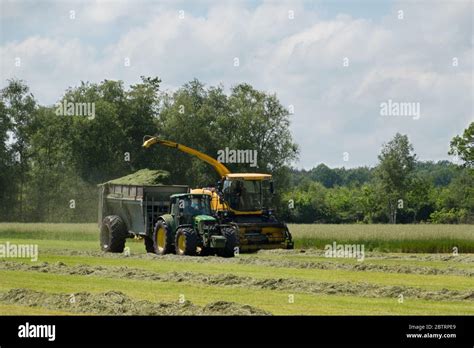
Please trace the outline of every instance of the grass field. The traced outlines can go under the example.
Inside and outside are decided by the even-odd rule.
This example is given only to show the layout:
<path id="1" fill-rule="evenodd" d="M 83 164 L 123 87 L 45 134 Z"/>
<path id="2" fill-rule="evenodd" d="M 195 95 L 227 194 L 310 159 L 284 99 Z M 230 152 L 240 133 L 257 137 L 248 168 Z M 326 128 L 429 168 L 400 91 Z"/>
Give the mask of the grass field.
<path id="1" fill-rule="evenodd" d="M 275 250 L 241 255 L 231 259 L 215 257 L 181 257 L 174 255 L 159 256 L 145 253 L 142 241 L 127 240 L 131 255 L 103 253 L 99 251 L 97 226 L 93 224 L 16 224 L 2 223 L 0 227 L 0 244 L 38 244 L 39 256 L 37 262 L 26 258 L 0 258 L 0 315 L 30 314 L 34 315 L 79 314 L 210 315 L 215 314 L 338 315 L 411 315 L 474 314 L 474 229 L 472 225 L 289 225 L 297 246 L 295 250 Z M 325 258 L 322 248 L 334 241 L 340 244 L 364 244 L 366 253 L 364 261 L 347 258 Z M 452 255 L 453 247 L 458 247 L 459 255 Z"/>

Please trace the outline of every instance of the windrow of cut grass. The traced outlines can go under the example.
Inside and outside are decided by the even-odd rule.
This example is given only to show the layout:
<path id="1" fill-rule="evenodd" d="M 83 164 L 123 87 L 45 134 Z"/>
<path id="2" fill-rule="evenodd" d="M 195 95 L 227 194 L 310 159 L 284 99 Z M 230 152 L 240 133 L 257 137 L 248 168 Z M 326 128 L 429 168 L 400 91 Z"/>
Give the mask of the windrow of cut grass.
<path id="1" fill-rule="evenodd" d="M 82 260 L 86 260 L 90 257 L 105 263 L 112 262 L 107 260 L 114 259 L 119 264 L 124 262 L 128 265 L 138 259 L 148 262 L 153 260 L 157 262 L 170 261 L 183 263 L 197 263 L 210 265 L 220 264 L 224 267 L 232 267 L 227 265 L 234 264 L 264 266 L 272 268 L 285 268 L 335 270 L 370 271 L 380 271 L 392 273 L 429 274 L 434 275 L 446 274 L 472 276 L 474 272 L 474 254 L 460 254 L 455 256 L 451 254 L 429 254 L 385 253 L 367 252 L 362 263 L 353 258 L 326 258 L 322 250 L 308 249 L 303 253 L 299 250 L 270 250 L 249 254 L 242 254 L 238 257 L 228 259 L 219 257 L 182 257 L 174 255 L 159 256 L 154 254 L 146 254 L 142 240 L 130 240 L 127 244 L 130 253 L 128 258 L 121 254 L 105 253 L 98 250 L 98 241 L 81 241 L 41 240 L 31 240 L 0 238 L 0 244 L 6 243 L 19 244 L 25 243 L 38 245 L 39 254 L 38 261 L 43 262 L 57 261 L 62 259 L 66 260 L 72 257 Z"/>
<path id="2" fill-rule="evenodd" d="M 45 254 L 40 257 L 38 263 L 23 259 L 9 259 L 15 263 L 24 262 L 31 265 L 32 269 L 42 270 L 44 261 L 51 265 L 60 264 L 66 264 L 70 266 L 122 267 L 129 267 L 158 273 L 177 272 L 199 273 L 213 275 L 230 274 L 243 277 L 250 277 L 258 279 L 297 279 L 324 282 L 345 282 L 368 283 L 386 286 L 392 286 L 403 285 L 428 289 L 439 290 L 443 289 L 462 290 L 474 289 L 474 277 L 465 276 L 458 274 L 429 273 L 425 274 L 407 273 L 389 273 L 381 269 L 356 270 L 352 268 L 308 268 L 276 267 L 272 264 L 262 263 L 240 263 L 238 259 L 233 259 L 234 262 L 219 262 L 221 258 L 215 257 L 199 258 L 201 262 L 196 262 L 196 257 L 148 257 L 144 258 L 128 257 L 121 255 L 115 255 L 111 257 L 79 255 L 72 256 L 64 255 Z M 0 270 L 4 266 L 0 258 Z"/>
<path id="3" fill-rule="evenodd" d="M 343 274 L 336 278 L 329 278 L 323 274 L 302 274 L 291 278 L 287 271 L 280 278 L 260 267 L 259 274 L 250 269 L 228 272 L 225 268 L 220 272 L 209 272 L 204 268 L 188 271 L 177 268 L 167 272 L 162 269 L 158 271 L 119 266 L 87 265 L 82 264 L 71 266 L 63 262 L 45 263 L 30 265 L 19 262 L 0 261 L 0 272 L 4 270 L 9 271 L 32 272 L 65 275 L 81 275 L 89 277 L 112 278 L 121 278 L 162 282 L 177 282 L 195 284 L 204 284 L 215 286 L 252 289 L 267 289 L 277 291 L 285 291 L 299 293 L 350 295 L 364 297 L 395 297 L 400 294 L 413 299 L 423 299 L 449 301 L 458 300 L 467 300 L 474 306 L 474 293 L 472 280 L 466 282 L 464 288 L 456 286 L 459 290 L 447 288 L 447 284 L 454 283 L 462 278 L 429 277 L 419 278 L 398 277 L 388 285 L 378 277 L 371 274 L 366 282 L 362 276 L 352 281 L 346 281 Z M 332 281 L 323 281 L 328 279 Z"/>
<path id="4" fill-rule="evenodd" d="M 40 292 L 72 295 L 82 291 L 95 294 L 107 292 L 111 290 L 119 291 L 136 300 L 145 300 L 153 302 L 178 302 L 179 297 L 183 297 L 188 301 L 199 306 L 204 306 L 217 301 L 228 301 L 250 306 L 267 311 L 273 314 L 308 315 L 439 315 L 470 315 L 474 314 L 474 305 L 467 301 L 437 301 L 407 297 L 401 305 L 396 297 L 383 297 L 377 298 L 330 294 L 326 295 L 320 293 L 316 296 L 312 294 L 264 289 L 254 289 L 168 281 L 164 282 L 132 279 L 120 279 L 90 276 L 53 274 L 36 272 L 0 271 L 0 295 L 7 293 L 14 289 L 28 289 Z M 29 314 L 29 306 L 24 306 L 24 314 Z M 293 301 L 289 301 L 289 295 L 293 295 Z M 34 303 L 30 305 L 34 306 L 38 305 Z"/>

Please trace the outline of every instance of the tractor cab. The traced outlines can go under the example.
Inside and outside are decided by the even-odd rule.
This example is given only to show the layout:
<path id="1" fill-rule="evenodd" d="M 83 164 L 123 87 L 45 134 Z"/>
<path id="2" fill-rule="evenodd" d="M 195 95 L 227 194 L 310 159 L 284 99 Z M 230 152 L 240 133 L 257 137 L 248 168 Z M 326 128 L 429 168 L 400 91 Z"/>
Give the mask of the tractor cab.
<path id="1" fill-rule="evenodd" d="M 203 194 L 178 194 L 170 196 L 171 202 L 171 207 L 170 211 L 173 216 L 178 220 L 178 225 L 187 224 L 193 224 L 196 216 L 208 216 L 213 220 L 215 219 L 211 217 L 212 213 L 210 204 L 211 198 L 209 195 Z"/>

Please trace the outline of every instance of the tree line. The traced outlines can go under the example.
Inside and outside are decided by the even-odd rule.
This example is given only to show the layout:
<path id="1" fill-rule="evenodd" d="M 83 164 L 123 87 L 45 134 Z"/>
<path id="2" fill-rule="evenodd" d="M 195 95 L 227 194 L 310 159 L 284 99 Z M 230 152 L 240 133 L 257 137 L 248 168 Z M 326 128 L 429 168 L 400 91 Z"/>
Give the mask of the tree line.
<path id="1" fill-rule="evenodd" d="M 430 162 L 417 161 L 402 186 L 394 186 L 402 190 L 388 190 L 386 185 L 390 183 L 391 179 L 385 178 L 378 168 L 369 168 L 365 167 L 350 169 L 339 168 L 331 169 L 322 163 L 310 170 L 294 170 L 292 174 L 292 188 L 284 193 L 281 208 L 287 221 L 294 222 L 315 223 L 474 223 L 474 179 L 471 169 L 454 164 L 448 161 Z"/>
<path id="2" fill-rule="evenodd" d="M 299 149 L 289 130 L 290 114 L 275 95 L 258 90 L 248 84 L 238 84 L 225 94 L 223 86 L 207 86 L 195 79 L 173 92 L 160 90 L 161 80 L 156 77 L 141 77 L 140 82 L 126 87 L 122 81 L 105 80 L 99 83 L 82 82 L 79 86 L 68 88 L 55 105 L 39 105 L 25 81 L 11 79 L 0 92 L 0 221 L 47 222 L 94 222 L 97 215 L 97 184 L 146 168 L 169 170 L 173 183 L 198 187 L 216 184 L 218 176 L 209 165 L 180 152 L 158 146 L 145 150 L 141 146 L 144 135 L 155 135 L 187 145 L 215 157 L 223 149 L 256 150 L 258 154 L 258 167 L 242 163 L 225 164 L 234 172 L 267 172 L 273 174 L 277 190 L 274 202 L 279 214 L 289 221 L 345 223 L 354 222 L 442 222 L 461 223 L 473 221 L 472 166 L 472 125 L 451 142 L 451 153 L 459 157 L 461 165 L 445 161 L 436 163 L 418 161 L 406 136 L 398 134 L 383 147 L 376 168 L 332 169 L 322 164 L 308 171 L 295 169 L 290 166 L 298 157 Z M 78 114 L 81 105 L 92 105 L 92 113 Z"/>

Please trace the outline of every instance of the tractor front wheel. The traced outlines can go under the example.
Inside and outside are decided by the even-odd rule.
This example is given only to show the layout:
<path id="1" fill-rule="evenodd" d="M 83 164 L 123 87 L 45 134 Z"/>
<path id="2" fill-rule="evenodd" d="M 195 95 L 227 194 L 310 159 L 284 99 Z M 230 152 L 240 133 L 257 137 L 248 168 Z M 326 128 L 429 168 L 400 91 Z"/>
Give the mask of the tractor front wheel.
<path id="1" fill-rule="evenodd" d="M 224 248 L 218 250 L 218 255 L 224 257 L 233 257 L 235 256 L 236 248 L 238 248 L 240 244 L 239 231 L 234 227 L 226 227 L 222 228 L 222 235 L 226 238 L 226 242 Z"/>
<path id="2" fill-rule="evenodd" d="M 173 235 L 171 230 L 163 220 L 159 220 L 155 226 L 153 237 L 153 242 L 154 250 L 156 254 L 162 255 L 175 252 L 173 246 L 174 240 Z"/>
<path id="3" fill-rule="evenodd" d="M 194 229 L 190 228 L 180 228 L 177 230 L 175 242 L 176 254 L 181 255 L 185 255 L 192 256 L 196 255 L 198 244 L 198 237 Z"/>

